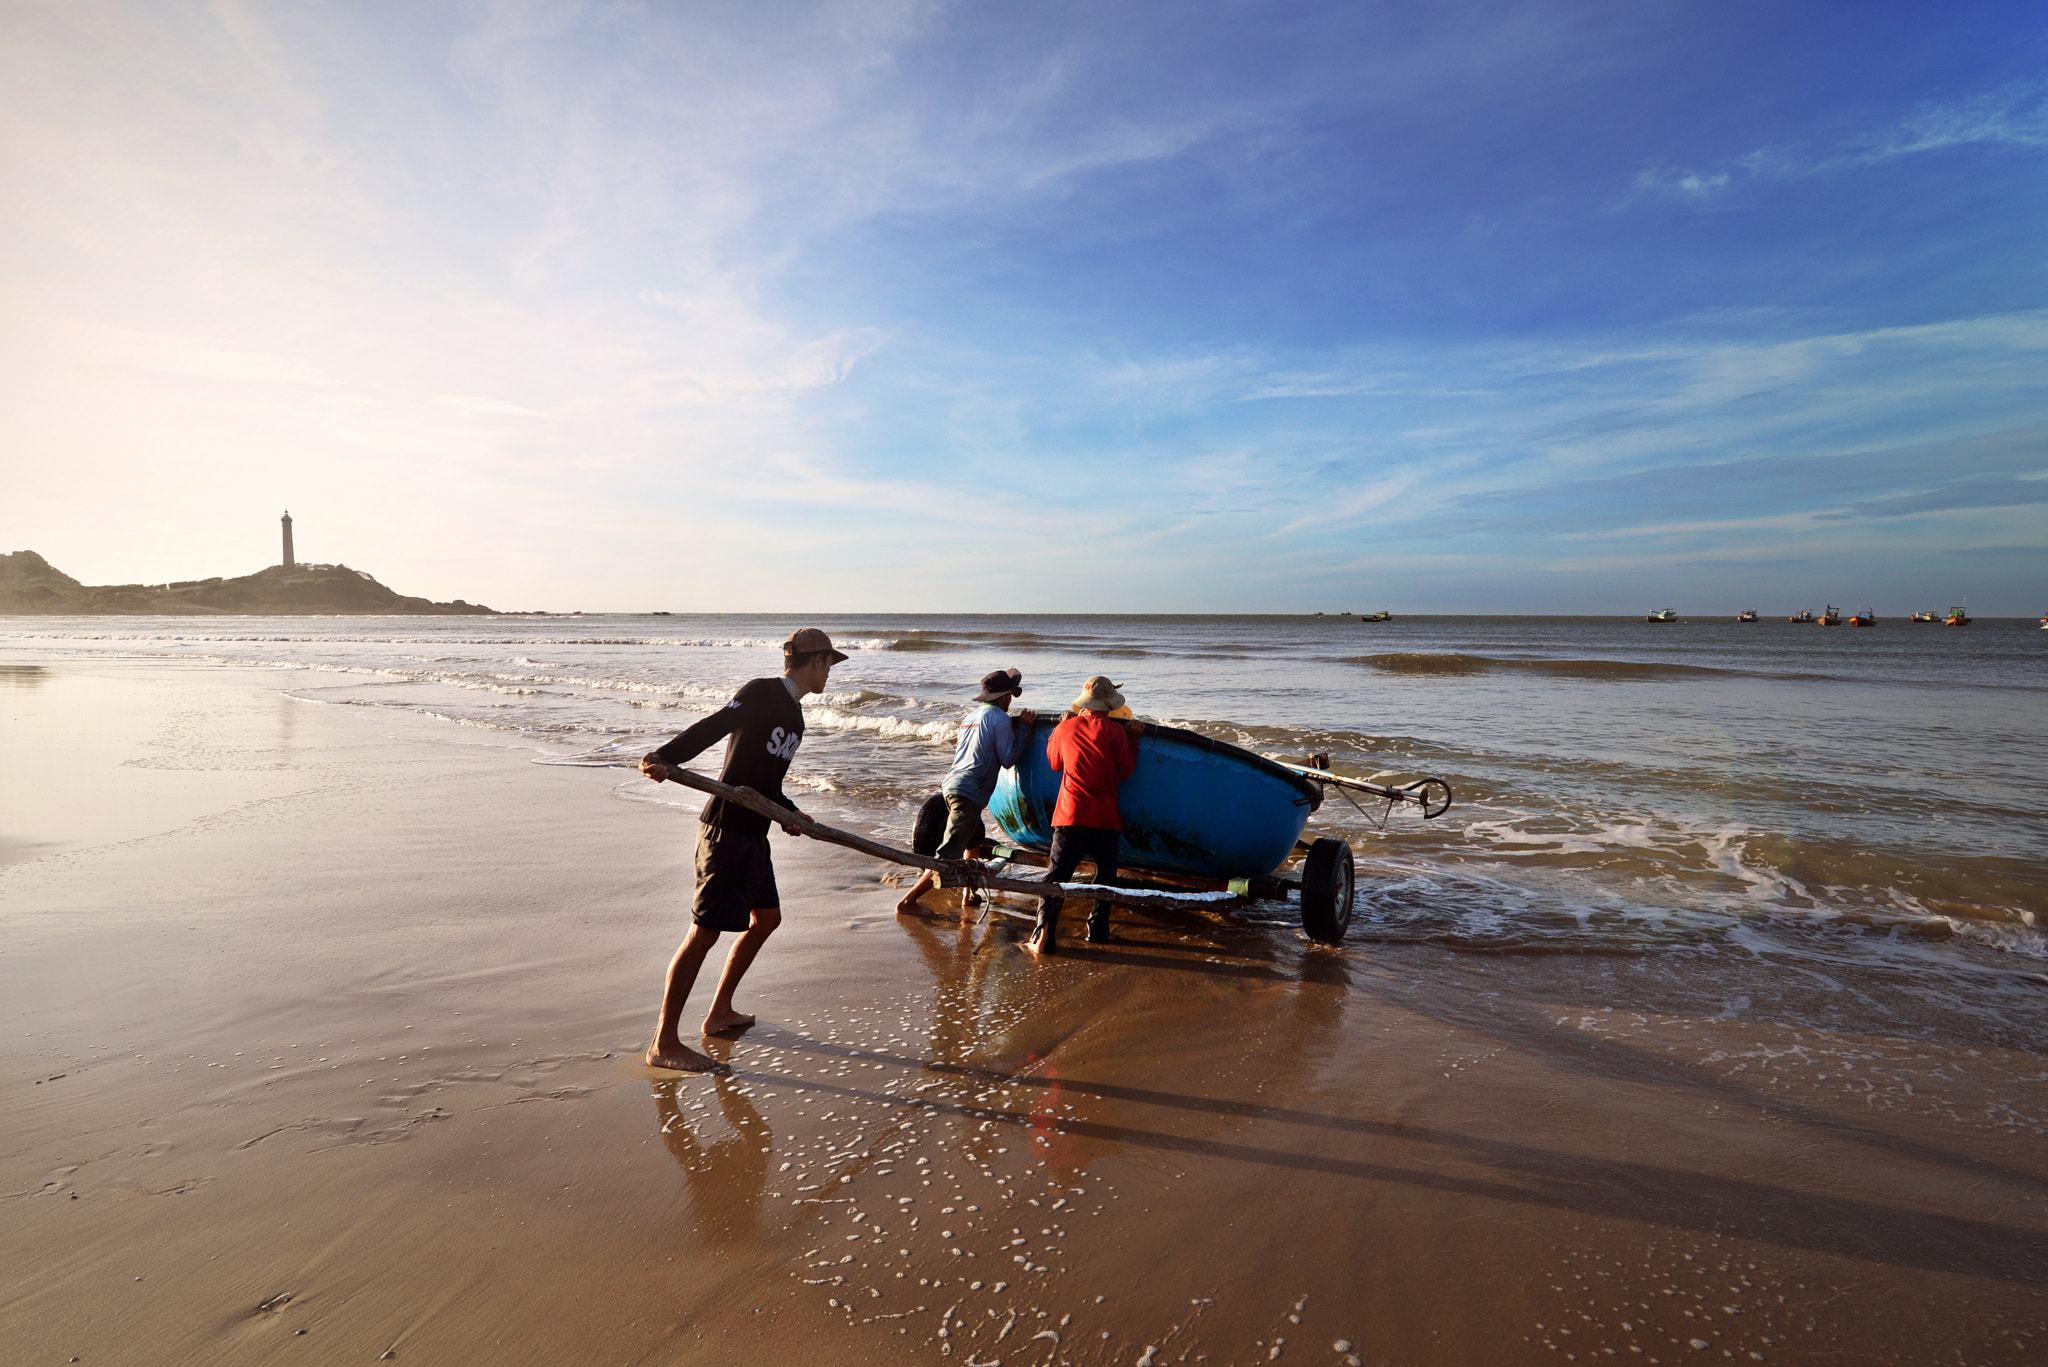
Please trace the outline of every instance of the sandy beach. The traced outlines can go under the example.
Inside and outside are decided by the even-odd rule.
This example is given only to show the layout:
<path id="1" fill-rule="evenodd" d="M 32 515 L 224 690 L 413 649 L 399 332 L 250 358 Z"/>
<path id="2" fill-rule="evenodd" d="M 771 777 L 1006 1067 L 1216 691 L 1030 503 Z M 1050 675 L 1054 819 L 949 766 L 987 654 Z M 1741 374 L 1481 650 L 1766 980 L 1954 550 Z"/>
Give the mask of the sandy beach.
<path id="1" fill-rule="evenodd" d="M 0 863 L 0 992 L 9 1026 L 0 1085 L 0 1340 L 7 1362 L 842 1363 L 1535 1363 L 1563 1361 L 1988 1363 L 2030 1361 L 2048 1330 L 2048 1068 L 2039 1052 L 2048 1000 L 2028 1020 L 1917 996 L 1899 973 L 1850 964 L 1831 976 L 1742 956 L 1490 955 L 1426 944 L 1313 946 L 1285 925 L 1118 916 L 1119 943 L 1031 963 L 1008 917 L 898 919 L 889 871 L 845 851 L 777 839 L 786 920 L 741 994 L 761 1024 L 712 1048 L 734 1068 L 728 1079 L 658 1074 L 640 1064 L 664 966 L 686 924 L 692 831 L 688 810 L 633 799 L 620 771 L 538 765 L 533 742 L 425 717 L 287 699 L 283 672 L 112 662 L 16 671 L 0 689 L 7 777 Z"/>

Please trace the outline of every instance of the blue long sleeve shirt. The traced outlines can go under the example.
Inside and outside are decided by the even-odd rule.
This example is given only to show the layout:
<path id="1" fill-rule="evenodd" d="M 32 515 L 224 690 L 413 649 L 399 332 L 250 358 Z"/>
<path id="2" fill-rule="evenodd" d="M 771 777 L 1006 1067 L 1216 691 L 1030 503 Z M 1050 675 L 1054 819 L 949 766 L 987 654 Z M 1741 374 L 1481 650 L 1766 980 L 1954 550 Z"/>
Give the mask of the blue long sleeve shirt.
<path id="1" fill-rule="evenodd" d="M 942 783 L 941 792 L 985 807 L 993 794 L 1001 768 L 1014 765 L 1020 757 L 1028 731 L 1017 726 L 1009 713 L 988 703 L 980 703 L 963 720 L 953 763 Z"/>

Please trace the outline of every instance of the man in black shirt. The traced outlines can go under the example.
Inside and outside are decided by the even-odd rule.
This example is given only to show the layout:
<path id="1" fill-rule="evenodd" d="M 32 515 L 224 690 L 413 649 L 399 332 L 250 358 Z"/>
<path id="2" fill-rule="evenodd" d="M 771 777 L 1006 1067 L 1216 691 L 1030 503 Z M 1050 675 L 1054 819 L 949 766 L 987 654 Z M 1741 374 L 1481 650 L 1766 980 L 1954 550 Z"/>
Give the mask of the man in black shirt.
<path id="1" fill-rule="evenodd" d="M 781 922 L 780 907 L 769 850 L 767 818 L 713 796 L 702 809 L 696 848 L 693 924 L 669 966 L 656 1034 L 644 1058 L 648 1066 L 699 1072 L 717 1068 L 715 1061 L 681 1043 L 678 1021 L 699 969 L 721 932 L 741 933 L 730 951 L 702 1029 L 708 1035 L 752 1025 L 756 1017 L 739 1012 L 732 1003 L 735 990 L 763 944 Z M 657 782 L 721 738 L 730 737 L 719 781 L 746 788 L 795 811 L 781 785 L 806 729 L 798 699 L 824 690 L 832 665 L 847 659 L 821 630 L 806 628 L 793 633 L 785 644 L 782 677 L 756 679 L 743 686 L 725 708 L 687 729 L 641 760 L 641 772 Z M 784 826 L 789 835 L 801 834 L 795 826 Z"/>

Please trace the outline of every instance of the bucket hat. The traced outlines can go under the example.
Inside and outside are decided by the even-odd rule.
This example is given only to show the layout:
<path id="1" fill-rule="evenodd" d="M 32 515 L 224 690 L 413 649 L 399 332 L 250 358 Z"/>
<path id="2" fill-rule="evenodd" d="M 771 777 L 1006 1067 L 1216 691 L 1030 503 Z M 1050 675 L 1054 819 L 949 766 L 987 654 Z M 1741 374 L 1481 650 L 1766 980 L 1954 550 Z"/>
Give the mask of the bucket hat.
<path id="1" fill-rule="evenodd" d="M 1105 676 L 1091 676 L 1084 684 L 1081 692 L 1071 706 L 1094 711 L 1109 712 L 1125 706 L 1125 699 L 1117 684 Z"/>
<path id="2" fill-rule="evenodd" d="M 981 692 L 976 696 L 976 701 L 988 702 L 1000 697 L 1022 694 L 1021 673 L 1017 668 L 992 671 L 981 679 Z"/>

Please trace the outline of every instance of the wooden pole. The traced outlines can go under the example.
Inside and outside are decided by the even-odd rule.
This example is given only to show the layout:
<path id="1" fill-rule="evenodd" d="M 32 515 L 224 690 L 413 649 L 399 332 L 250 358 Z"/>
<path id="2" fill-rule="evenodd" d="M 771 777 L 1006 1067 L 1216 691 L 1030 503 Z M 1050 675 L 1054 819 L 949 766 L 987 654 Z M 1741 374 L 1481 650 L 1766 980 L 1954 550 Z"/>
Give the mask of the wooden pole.
<path id="1" fill-rule="evenodd" d="M 1201 909 L 1231 909 L 1244 905 L 1245 897 L 1113 889 L 1087 884 L 1052 884 L 1042 881 L 994 877 L 969 871 L 965 860 L 948 861 L 919 855 L 825 825 L 771 801 L 750 788 L 730 786 L 673 765 L 664 767 L 670 779 L 740 806 L 784 826 L 794 827 L 807 837 L 842 846 L 881 860 L 940 873 L 940 886 L 965 886 L 1041 898 L 1055 892 L 1079 900 L 1103 901 L 1140 908 Z"/>

